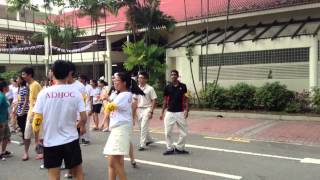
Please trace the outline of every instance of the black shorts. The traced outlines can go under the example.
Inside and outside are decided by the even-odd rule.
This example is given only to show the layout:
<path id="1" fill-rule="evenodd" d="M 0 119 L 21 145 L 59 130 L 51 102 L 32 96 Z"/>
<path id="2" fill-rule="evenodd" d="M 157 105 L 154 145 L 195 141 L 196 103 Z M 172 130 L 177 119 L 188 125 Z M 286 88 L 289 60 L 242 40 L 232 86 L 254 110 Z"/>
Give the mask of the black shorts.
<path id="1" fill-rule="evenodd" d="M 92 111 L 95 113 L 100 113 L 102 106 L 102 104 L 97 104 L 93 105 L 92 109 L 93 107 Z"/>
<path id="2" fill-rule="evenodd" d="M 71 169 L 82 163 L 82 156 L 78 138 L 77 140 L 71 142 L 66 144 L 57 146 L 49 147 L 44 147 L 44 167 L 47 168 L 60 168 L 62 164 L 62 160 L 64 160 L 66 169 Z"/>

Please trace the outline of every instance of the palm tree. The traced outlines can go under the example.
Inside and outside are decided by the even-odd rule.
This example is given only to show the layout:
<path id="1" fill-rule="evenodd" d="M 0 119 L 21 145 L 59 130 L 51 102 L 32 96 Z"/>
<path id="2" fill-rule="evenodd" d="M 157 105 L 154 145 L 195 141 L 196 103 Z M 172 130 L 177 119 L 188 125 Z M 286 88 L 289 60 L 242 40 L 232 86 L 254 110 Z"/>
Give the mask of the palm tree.
<path id="1" fill-rule="evenodd" d="M 7 0 L 8 6 L 9 4 L 8 10 L 12 12 L 19 12 L 24 11 L 25 19 L 24 17 L 25 29 L 27 32 L 27 25 L 26 10 L 29 10 L 33 12 L 37 12 L 39 11 L 38 7 L 32 4 L 31 1 L 32 0 Z M 31 55 L 29 50 L 29 59 L 31 64 L 32 64 Z M 34 21 L 34 15 L 33 17 L 33 23 Z"/>
<path id="2" fill-rule="evenodd" d="M 90 16 L 91 20 L 91 27 L 93 30 L 93 25 L 95 25 L 95 34 L 97 42 L 98 40 L 98 23 L 99 19 L 104 17 L 104 13 L 101 10 L 101 4 L 96 0 L 83 0 L 79 2 L 80 13 L 79 11 L 78 16 L 82 17 L 86 16 Z M 95 53 L 94 49 L 92 49 L 93 55 L 93 76 L 94 80 L 96 78 L 95 65 Z M 96 47 L 98 47 L 97 45 Z"/>

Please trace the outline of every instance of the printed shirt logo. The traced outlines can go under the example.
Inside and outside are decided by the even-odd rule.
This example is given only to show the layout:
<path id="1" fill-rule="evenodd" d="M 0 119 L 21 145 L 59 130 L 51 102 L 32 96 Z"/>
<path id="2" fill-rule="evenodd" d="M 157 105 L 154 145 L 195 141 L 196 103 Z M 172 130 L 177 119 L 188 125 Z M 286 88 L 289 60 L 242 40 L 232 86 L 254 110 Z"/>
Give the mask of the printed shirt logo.
<path id="1" fill-rule="evenodd" d="M 74 92 L 49 92 L 46 94 L 46 98 L 53 99 L 61 98 L 70 97 L 75 97 Z"/>

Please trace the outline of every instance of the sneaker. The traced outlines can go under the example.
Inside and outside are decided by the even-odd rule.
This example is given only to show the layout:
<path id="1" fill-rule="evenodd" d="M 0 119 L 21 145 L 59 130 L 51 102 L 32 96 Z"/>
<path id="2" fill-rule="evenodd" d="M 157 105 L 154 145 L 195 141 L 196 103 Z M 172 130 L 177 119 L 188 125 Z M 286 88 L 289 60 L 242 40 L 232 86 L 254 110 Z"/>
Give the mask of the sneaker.
<path id="1" fill-rule="evenodd" d="M 185 150 L 181 150 L 175 149 L 175 152 L 178 154 L 189 154 L 189 152 Z"/>
<path id="2" fill-rule="evenodd" d="M 146 142 L 146 146 L 148 146 L 154 143 L 154 141 L 148 141 L 150 142 Z"/>
<path id="3" fill-rule="evenodd" d="M 90 144 L 90 141 L 88 141 L 83 139 L 82 141 L 82 145 L 86 146 Z"/>
<path id="4" fill-rule="evenodd" d="M 0 155 L 0 159 L 1 161 L 5 161 L 6 159 L 1 153 Z"/>
<path id="5" fill-rule="evenodd" d="M 66 173 L 64 176 L 64 178 L 71 179 L 73 178 L 72 174 Z"/>
<path id="6" fill-rule="evenodd" d="M 133 168 L 137 168 L 137 164 L 135 160 L 134 160 L 130 162 L 132 163 L 131 164 Z"/>
<path id="7" fill-rule="evenodd" d="M 6 152 L 2 153 L 2 156 L 5 157 L 11 157 L 13 153 L 9 151 L 4 151 Z"/>
<path id="8" fill-rule="evenodd" d="M 147 149 L 143 147 L 139 147 L 138 150 L 139 151 L 145 151 Z"/>
<path id="9" fill-rule="evenodd" d="M 174 149 L 170 150 L 166 150 L 163 154 L 164 155 L 171 155 L 175 153 Z"/>
<path id="10" fill-rule="evenodd" d="M 109 128 L 105 128 L 101 131 L 105 132 L 109 132 Z"/>
<path id="11" fill-rule="evenodd" d="M 45 169 L 44 164 L 41 164 L 40 167 L 40 169 Z"/>

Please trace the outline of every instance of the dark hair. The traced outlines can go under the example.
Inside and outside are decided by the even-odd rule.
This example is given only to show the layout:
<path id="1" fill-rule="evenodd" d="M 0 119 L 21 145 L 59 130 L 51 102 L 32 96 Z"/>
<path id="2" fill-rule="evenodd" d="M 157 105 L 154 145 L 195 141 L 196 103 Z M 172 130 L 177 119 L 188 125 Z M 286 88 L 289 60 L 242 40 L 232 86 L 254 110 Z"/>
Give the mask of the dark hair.
<path id="1" fill-rule="evenodd" d="M 178 71 L 174 69 L 175 70 L 171 70 L 170 75 L 172 73 L 176 73 L 177 75 L 178 76 L 179 76 L 179 72 Z"/>
<path id="2" fill-rule="evenodd" d="M 147 72 L 143 71 L 142 71 L 138 73 L 140 74 L 138 75 L 142 75 L 145 79 L 149 79 L 149 76 Z"/>
<path id="3" fill-rule="evenodd" d="M 116 91 L 115 87 L 113 86 L 111 86 L 110 90 L 109 90 L 108 95 L 109 97 L 112 93 L 112 92 Z"/>
<path id="4" fill-rule="evenodd" d="M 118 76 L 121 80 L 122 81 L 126 83 L 126 85 L 127 89 L 133 93 L 134 94 L 141 95 L 145 95 L 143 91 L 139 88 L 135 80 L 133 80 L 129 74 L 125 72 L 120 72 L 115 75 Z"/>
<path id="5" fill-rule="evenodd" d="M 97 80 L 91 80 L 95 86 L 99 85 L 97 84 Z"/>
<path id="6" fill-rule="evenodd" d="M 4 88 L 8 87 L 8 83 L 4 80 L 0 80 L 0 91 L 3 92 L 4 90 Z"/>
<path id="7" fill-rule="evenodd" d="M 21 77 L 23 76 L 18 76 L 16 79 L 20 78 L 21 80 L 21 85 L 20 83 L 19 87 L 23 86 L 27 86 L 27 82 Z"/>
<path id="8" fill-rule="evenodd" d="M 58 60 L 56 61 L 55 61 L 52 67 L 53 75 L 54 75 L 56 79 L 60 80 L 65 79 L 68 75 L 70 71 L 69 70 L 69 65 L 66 61 Z"/>
<path id="9" fill-rule="evenodd" d="M 34 77 L 34 69 L 31 67 L 25 67 L 21 70 L 21 74 L 23 72 L 27 74 L 27 75 L 31 75 L 31 77 Z"/>
<path id="10" fill-rule="evenodd" d="M 69 72 L 72 72 L 72 77 L 75 77 L 76 72 L 76 68 L 75 64 L 70 61 L 67 61 L 67 62 L 69 66 Z"/>
<path id="11" fill-rule="evenodd" d="M 86 75 L 81 75 L 78 77 L 86 82 L 88 81 L 88 79 Z"/>
<path id="12" fill-rule="evenodd" d="M 98 82 L 104 85 L 105 86 L 108 84 L 103 80 L 101 78 Z"/>

